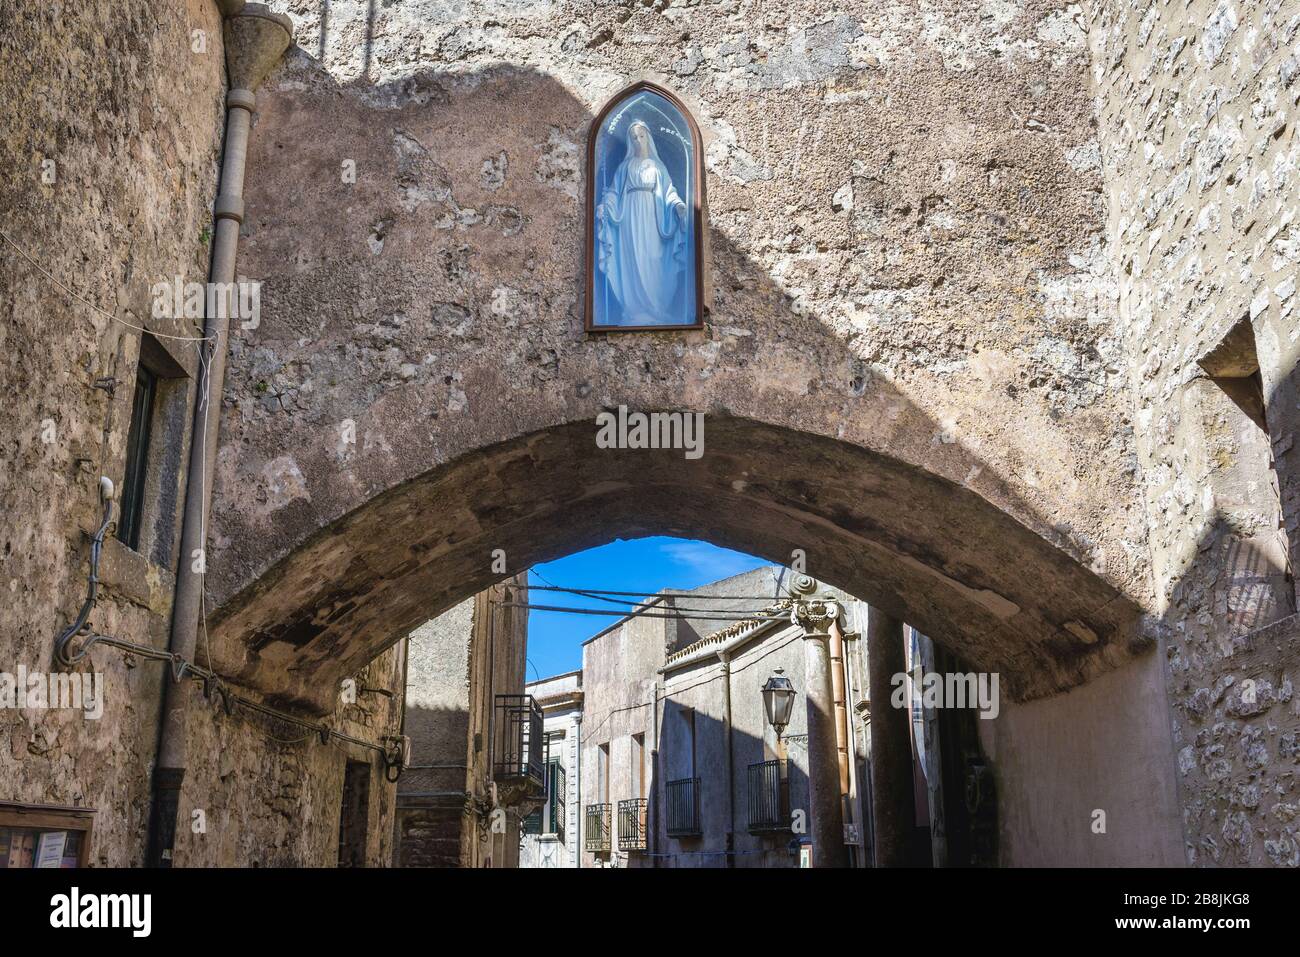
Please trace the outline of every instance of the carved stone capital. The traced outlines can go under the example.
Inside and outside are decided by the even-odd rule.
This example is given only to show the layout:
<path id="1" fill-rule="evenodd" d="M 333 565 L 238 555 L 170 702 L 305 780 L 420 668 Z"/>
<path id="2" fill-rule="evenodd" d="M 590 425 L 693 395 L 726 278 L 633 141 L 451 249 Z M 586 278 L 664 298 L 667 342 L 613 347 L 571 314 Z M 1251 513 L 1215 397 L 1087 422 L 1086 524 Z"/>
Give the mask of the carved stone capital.
<path id="1" fill-rule="evenodd" d="M 791 622 L 804 628 L 804 638 L 809 639 L 829 638 L 829 627 L 838 619 L 840 612 L 839 604 L 832 599 L 815 596 L 820 584 L 810 576 L 802 575 L 796 578 L 789 589 L 794 600 L 791 612 Z"/>

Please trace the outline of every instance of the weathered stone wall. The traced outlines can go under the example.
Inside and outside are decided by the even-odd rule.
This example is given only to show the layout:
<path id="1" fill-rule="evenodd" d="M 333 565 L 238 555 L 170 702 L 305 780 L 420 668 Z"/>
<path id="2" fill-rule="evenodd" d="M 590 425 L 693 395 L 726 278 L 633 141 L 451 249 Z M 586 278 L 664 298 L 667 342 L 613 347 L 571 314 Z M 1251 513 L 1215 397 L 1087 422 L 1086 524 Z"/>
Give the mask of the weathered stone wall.
<path id="1" fill-rule="evenodd" d="M 1189 862 L 1197 864 L 1300 864 L 1296 817 L 1297 720 L 1292 688 L 1294 659 L 1282 650 L 1293 629 L 1257 630 L 1292 610 L 1285 534 L 1278 529 L 1279 505 L 1269 458 L 1285 471 L 1293 444 L 1285 433 L 1269 437 L 1198 364 L 1244 319 L 1255 341 L 1270 426 L 1282 410 L 1275 384 L 1293 374 L 1296 346 L 1295 281 L 1300 262 L 1300 225 L 1295 221 L 1300 148 L 1293 117 L 1300 90 L 1300 5 L 1292 0 L 1198 0 L 1177 4 L 1098 0 L 1089 13 L 1100 156 L 1106 183 L 1107 229 L 1119 291 L 1119 317 L 1132 387 L 1140 467 L 1150 519 L 1150 551 L 1156 595 L 1151 612 L 1162 627 Z M 1293 538 L 1298 514 L 1285 516 Z"/>
<path id="2" fill-rule="evenodd" d="M 1126 656 L 1131 605 L 1149 586 L 1127 398 L 1115 328 L 1083 28 L 1074 13 L 1048 1 L 984 4 L 722 2 L 623 7 L 568 0 L 562 3 L 331 5 L 323 23 L 318 3 L 273 3 L 296 20 L 300 47 L 263 92 L 251 158 L 243 270 L 265 282 L 261 326 L 235 332 L 217 491 L 214 593 L 223 607 L 216 654 L 270 691 L 303 697 L 272 666 L 287 654 L 323 675 L 490 583 L 489 550 L 504 547 L 514 569 L 622 534 L 688 530 L 782 561 L 802 546 L 817 572 L 1010 675 L 1038 666 L 1052 673 L 1021 682 L 1026 695 L 1069 685 Z M 654 77 L 683 96 L 704 130 L 715 297 L 708 329 L 683 334 L 584 336 L 581 319 L 583 149 L 589 120 L 610 95 L 637 77 Z M 620 405 L 705 411 L 712 426 L 703 460 L 663 466 L 593 455 L 591 422 L 601 408 Z M 728 416 L 789 431 L 745 433 L 726 458 Z M 298 595 L 294 608 L 270 599 L 273 592 Z M 241 642 L 256 633 L 261 661 Z"/>
<path id="3" fill-rule="evenodd" d="M 135 375 L 144 327 L 162 336 L 197 337 L 198 323 L 152 318 L 151 286 L 162 281 L 202 282 L 207 278 L 211 215 L 222 141 L 225 73 L 219 12 L 211 0 L 128 5 L 93 0 L 77 4 L 7 3 L 0 7 L 0 73 L 6 80 L 0 111 L 0 227 L 37 265 L 0 238 L 0 572 L 0 673 L 51 672 L 55 637 L 74 619 L 87 593 L 89 537 L 102 518 L 97 479 L 105 474 L 121 489 Z M 176 865 L 333 864 L 337 851 L 343 751 L 301 739 L 302 730 L 253 717 L 199 714 L 190 724 L 190 766 L 181 799 Z M 77 709 L 0 708 L 0 800 L 96 808 L 89 861 L 96 866 L 140 866 L 144 857 L 165 665 L 100 646 L 76 670 L 103 673 L 102 717 L 92 721 Z M 89 621 L 95 631 L 161 649 L 167 646 L 197 351 L 194 342 L 162 338 L 162 349 L 175 364 L 151 459 L 146 526 L 138 553 L 109 535 L 100 568 L 100 599 Z M 386 699 L 364 699 L 337 714 L 335 726 L 372 741 L 397 725 Z M 376 767 L 371 790 L 373 864 L 387 859 L 392 791 Z M 371 685 L 392 687 L 397 661 L 389 654 L 372 665 Z M 195 809 L 204 810 L 206 831 L 193 831 Z"/>
<path id="4" fill-rule="evenodd" d="M 498 804 L 492 803 L 495 762 L 503 762 L 511 738 L 507 727 L 493 711 L 498 695 L 523 695 L 526 665 L 527 611 L 503 606 L 502 602 L 527 601 L 526 575 L 517 576 L 460 604 L 412 632 L 409 641 L 404 731 L 411 739 L 411 767 L 398 782 L 393 863 L 397 866 L 517 867 L 521 820 L 527 811 L 502 779 L 497 781 Z"/>
<path id="5" fill-rule="evenodd" d="M 313 648 L 341 676 L 402 633 L 401 618 L 461 600 L 493 576 L 465 560 L 497 546 L 531 538 L 541 553 L 592 544 L 600 532 L 555 505 L 583 486 L 607 495 L 579 507 L 611 529 L 703 531 L 761 552 L 834 543 L 810 570 L 860 591 L 986 666 L 1052 658 L 1035 694 L 1081 680 L 1125 659 L 1122 606 L 1141 605 L 1164 656 L 1188 861 L 1300 864 L 1294 776 L 1300 752 L 1290 664 L 1300 445 L 1294 443 L 1295 277 L 1300 251 L 1295 215 L 1300 14 L 1296 0 L 1093 1 L 1086 10 L 1039 0 L 943 4 L 748 0 L 624 7 L 587 2 L 334 4 L 281 0 L 301 43 L 258 98 L 240 273 L 266 281 L 261 326 L 236 332 L 225 404 L 210 583 L 218 603 L 239 595 L 254 627 L 292 598 L 299 623 L 363 602 L 396 538 L 413 544 L 385 572 L 427 571 L 408 599 L 374 602 L 364 648 Z M 223 118 L 220 21 L 210 0 L 127 6 L 90 0 L 77 5 L 7 4 L 0 13 L 3 229 L 40 267 L 0 239 L 0 543 L 6 604 L 0 627 L 0 671 L 50 670 L 53 638 L 75 615 L 84 591 L 100 474 L 121 482 L 139 333 L 72 299 L 42 269 L 96 307 L 166 336 L 195 336 L 196 325 L 151 319 L 149 288 L 160 280 L 203 280 Z M 589 117 L 617 88 L 645 76 L 680 91 L 704 130 L 712 228 L 713 317 L 704 333 L 589 339 L 580 332 L 582 146 Z M 103 719 L 38 709 L 0 711 L 0 798 L 98 807 L 92 862 L 125 865 L 142 860 L 162 667 L 101 648 L 90 660 L 106 677 Z M 330 862 L 343 757 L 281 729 L 222 718 L 195 721 L 182 812 L 207 811 L 207 839 L 181 828 L 177 863 Z M 166 442 L 172 455 L 141 553 L 108 542 L 96 630 L 162 648 L 167 639 L 194 344 L 162 339 L 177 368 Z M 719 426 L 717 455 L 688 481 L 611 458 L 574 472 L 578 439 L 551 431 L 621 404 L 692 409 L 771 429 Z M 1265 422 L 1211 368 L 1217 347 L 1245 320 L 1260 368 Z M 341 547 L 266 577 L 273 564 L 349 513 Z M 392 726 L 391 704 L 336 715 L 367 738 Z M 459 462 L 464 473 L 430 497 L 401 497 L 419 475 Z M 390 795 L 372 788 L 376 861 L 384 858 Z M 211 650 L 220 662 L 243 664 L 246 650 L 218 632 Z M 1090 621 L 1118 635 L 1087 663 Z M 392 655 L 373 664 L 378 681 L 394 678 Z M 1138 689 L 1154 688 L 1142 665 L 1126 673 Z M 475 458 L 487 444 L 519 442 L 494 458 Z M 1096 572 L 1081 578 L 1051 546 Z M 884 527 L 849 507 L 868 500 Z M 626 489 L 668 490 L 628 502 Z"/>
<path id="6" fill-rule="evenodd" d="M 190 324 L 151 320 L 149 287 L 176 276 L 202 282 L 209 262 L 205 235 L 216 184 L 224 76 L 219 15 L 211 0 L 129 5 L 93 0 L 78 4 L 6 3 L 0 11 L 0 68 L 6 92 L 0 108 L 0 222 L 6 235 L 32 256 L 50 279 L 0 238 L 0 565 L 5 608 L 0 615 L 0 671 L 51 671 L 54 638 L 74 619 L 87 591 L 89 535 L 102 518 L 97 486 L 100 474 L 122 483 L 139 334 L 71 298 L 55 279 L 101 310 L 169 335 L 197 335 Z M 138 865 L 143 859 L 163 666 L 102 648 L 78 669 L 104 674 L 103 718 L 85 721 L 77 711 L 0 709 L 0 799 L 97 807 L 90 861 L 100 865 Z M 137 555 L 113 539 L 105 546 L 102 598 L 91 620 L 98 631 L 158 647 L 167 643 L 175 555 Z M 175 355 L 192 376 L 196 365 L 194 343 L 177 342 Z M 204 31 L 207 53 L 192 53 L 193 30 Z M 111 376 L 115 390 L 94 388 Z"/>
<path id="7" fill-rule="evenodd" d="M 365 865 L 369 867 L 388 867 L 393 857 L 396 786 L 386 780 L 383 765 L 374 752 L 334 739 L 325 746 L 316 734 L 290 724 L 252 714 L 225 717 L 215 702 L 209 714 L 192 715 L 188 728 L 190 764 L 180 799 L 176 852 L 177 865 L 189 867 L 334 867 L 338 862 L 344 771 L 348 760 L 369 764 Z M 399 643 L 376 659 L 355 678 L 355 703 L 341 706 L 328 724 L 362 741 L 379 743 L 384 736 L 398 733 L 402 711 L 403 645 Z M 193 826 L 195 810 L 202 810 L 207 829 L 199 833 Z M 366 688 L 393 691 L 391 699 Z"/>

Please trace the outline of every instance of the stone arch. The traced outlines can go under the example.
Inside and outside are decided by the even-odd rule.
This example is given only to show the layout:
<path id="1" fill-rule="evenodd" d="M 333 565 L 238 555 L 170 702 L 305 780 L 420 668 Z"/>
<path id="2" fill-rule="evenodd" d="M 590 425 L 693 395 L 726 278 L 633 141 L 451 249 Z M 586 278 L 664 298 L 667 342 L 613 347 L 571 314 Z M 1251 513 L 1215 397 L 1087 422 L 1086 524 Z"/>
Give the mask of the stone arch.
<path id="1" fill-rule="evenodd" d="M 849 443 L 750 419 L 724 415 L 707 418 L 708 456 L 690 462 L 678 451 L 597 449 L 593 421 L 569 422 L 470 452 L 384 492 L 319 531 L 223 605 L 211 626 L 217 668 L 276 697 L 327 708 L 338 682 L 417 625 L 502 577 L 492 571 L 492 552 L 504 548 L 510 572 L 616 538 L 661 534 L 696 537 L 786 563 L 793 548 L 805 549 L 810 572 L 897 615 L 951 646 L 981 670 L 998 671 L 1012 696 L 1023 699 L 1067 688 L 1124 659 L 1132 650 L 1133 605 L 1100 578 L 968 489 Z"/>
<path id="2" fill-rule="evenodd" d="M 1129 653 L 1137 605 L 1150 599 L 1132 440 L 1126 397 L 1108 387 L 1106 326 L 1096 315 L 1107 287 L 1072 262 L 1093 247 L 1100 216 L 1085 200 L 1089 177 L 1018 128 L 961 148 L 960 163 L 946 161 L 930 125 L 964 123 L 960 98 L 910 73 L 907 88 L 926 124 L 910 127 L 896 111 L 838 113 L 804 89 L 783 93 L 788 110 L 772 115 L 773 91 L 694 109 L 710 152 L 712 313 L 702 330 L 594 337 L 582 331 L 582 137 L 596 111 L 585 89 L 540 69 L 492 66 L 449 74 L 423 68 L 383 84 L 342 84 L 303 54 L 259 98 L 258 135 L 252 140 L 240 269 L 262 282 L 262 323 L 232 332 L 208 562 L 214 665 L 274 695 L 324 707 L 335 683 L 408 627 L 489 583 L 489 549 L 506 547 L 512 570 L 614 537 L 659 532 L 698 535 L 785 563 L 793 546 L 807 550 L 812 572 L 917 624 L 982 667 L 1005 669 L 1009 691 L 1025 697 L 1069 686 Z M 594 452 L 595 415 L 616 407 L 705 413 L 707 453 L 699 463 L 671 454 Z M 1083 138 L 1086 72 L 1066 75 L 1053 119 Z M 744 117 L 756 150 L 758 116 L 783 125 L 767 166 L 727 133 Z M 807 110 L 828 129 L 815 157 L 792 155 Z M 991 116 L 1024 94 L 1019 81 L 981 86 Z M 1007 154 L 1026 166 L 1032 190 L 988 173 Z M 1008 231 L 1007 222 L 1041 206 L 1053 212 L 1032 230 Z M 947 168 L 965 193 L 935 196 L 933 171 Z M 340 182 L 337 158 L 356 160 L 357 182 Z"/>

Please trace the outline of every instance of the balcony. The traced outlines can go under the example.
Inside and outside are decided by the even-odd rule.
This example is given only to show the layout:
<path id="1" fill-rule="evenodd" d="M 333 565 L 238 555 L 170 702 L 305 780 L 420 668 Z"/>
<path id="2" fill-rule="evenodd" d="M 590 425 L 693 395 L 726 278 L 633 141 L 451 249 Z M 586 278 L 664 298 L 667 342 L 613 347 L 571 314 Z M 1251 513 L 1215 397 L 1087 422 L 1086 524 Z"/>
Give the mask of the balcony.
<path id="1" fill-rule="evenodd" d="M 632 851 L 637 850 L 643 851 L 647 849 L 647 819 L 648 801 L 644 798 L 621 800 L 618 805 L 618 845 L 620 850 Z"/>
<path id="2" fill-rule="evenodd" d="M 546 768 L 544 750 L 543 715 L 540 707 L 531 695 L 497 694 L 495 698 L 493 721 L 493 775 L 503 804 L 512 805 L 539 799 L 546 793 Z"/>
<path id="3" fill-rule="evenodd" d="M 665 813 L 667 834 L 671 837 L 695 837 L 701 834 L 699 793 L 700 789 L 700 779 L 696 777 L 667 782 L 665 786 Z"/>
<path id="4" fill-rule="evenodd" d="M 780 760 L 772 760 L 749 765 L 747 774 L 748 794 L 748 829 L 750 833 L 761 833 L 787 830 L 789 826 L 783 807 Z"/>
<path id="5" fill-rule="evenodd" d="M 609 852 L 611 848 L 611 836 L 610 832 L 611 818 L 611 804 L 589 804 L 586 809 L 585 822 L 585 849 L 590 852 L 597 853 Z"/>

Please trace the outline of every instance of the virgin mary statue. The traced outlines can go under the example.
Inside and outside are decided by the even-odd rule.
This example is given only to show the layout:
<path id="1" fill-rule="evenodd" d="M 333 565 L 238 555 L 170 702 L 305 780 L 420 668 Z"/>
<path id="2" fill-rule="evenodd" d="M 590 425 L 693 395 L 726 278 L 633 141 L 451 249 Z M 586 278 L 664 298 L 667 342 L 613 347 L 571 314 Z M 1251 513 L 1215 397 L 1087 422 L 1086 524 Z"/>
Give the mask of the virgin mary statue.
<path id="1" fill-rule="evenodd" d="M 598 266 L 623 310 L 620 325 L 655 325 L 674 324 L 673 305 L 684 270 L 687 234 L 687 206 L 676 191 L 646 123 L 637 119 L 626 129 L 627 151 L 597 207 Z"/>

